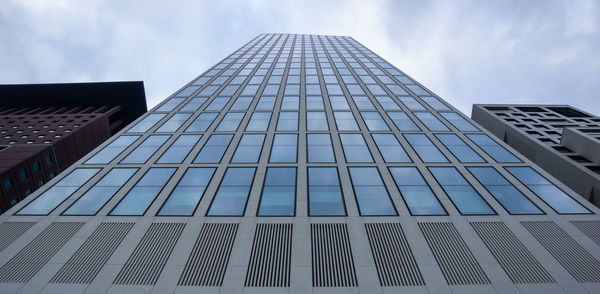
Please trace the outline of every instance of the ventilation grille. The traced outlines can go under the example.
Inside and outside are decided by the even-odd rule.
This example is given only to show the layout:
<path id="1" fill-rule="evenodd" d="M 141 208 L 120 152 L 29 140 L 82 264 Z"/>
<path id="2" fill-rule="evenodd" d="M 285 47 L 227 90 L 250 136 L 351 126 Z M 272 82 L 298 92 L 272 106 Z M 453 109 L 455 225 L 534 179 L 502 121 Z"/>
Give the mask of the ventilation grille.
<path id="1" fill-rule="evenodd" d="M 365 225 L 371 248 L 374 257 L 379 278 L 382 286 L 416 286 L 425 285 L 424 281 L 411 250 L 399 223 L 369 223 Z"/>
<path id="2" fill-rule="evenodd" d="M 233 245 L 238 227 L 238 224 L 217 223 L 207 223 L 204 224 L 195 244 L 190 256 L 187 261 L 182 274 L 177 285 L 190 286 L 221 286 Z"/>
<path id="3" fill-rule="evenodd" d="M 32 226 L 35 222 L 5 222 L 0 224 L 0 252 L 2 251 L 11 244 Z"/>
<path id="4" fill-rule="evenodd" d="M 289 287 L 290 266 L 291 252 L 292 224 L 258 224 L 256 230 L 246 278 L 246 287 Z"/>
<path id="5" fill-rule="evenodd" d="M 143 237 L 115 279 L 113 284 L 144 285 L 154 285 L 156 282 L 170 255 L 179 237 L 185 226 L 185 223 L 153 223 Z"/>
<path id="6" fill-rule="evenodd" d="M 514 283 L 551 283 L 556 282 L 550 275 L 508 228 L 504 223 L 498 222 L 472 222 L 471 224 L 474 229 L 498 262 Z"/>
<path id="7" fill-rule="evenodd" d="M 435 258 L 439 265 L 447 283 L 451 285 L 486 284 L 490 284 L 489 280 L 462 238 L 452 223 L 446 222 L 436 222 L 434 223 L 419 223 L 419 226 L 425 237 L 432 251 Z"/>
<path id="8" fill-rule="evenodd" d="M 596 243 L 600 246 L 600 221 L 572 221 L 573 224 L 580 230 Z"/>
<path id="9" fill-rule="evenodd" d="M 5 264 L 0 270 L 0 282 L 7 283 L 26 283 L 57 253 L 60 249 L 82 226 L 84 222 L 53 222 L 34 239 Z"/>
<path id="10" fill-rule="evenodd" d="M 100 225 L 75 253 L 51 280 L 50 283 L 67 283 L 88 284 L 92 281 L 133 226 L 133 223 L 119 223 L 107 222 Z"/>
<path id="11" fill-rule="evenodd" d="M 335 224 L 311 224 L 312 265 L 313 287 L 354 287 L 358 284 L 350 246 L 347 228 L 346 224 Z"/>
<path id="12" fill-rule="evenodd" d="M 522 224 L 565 269 L 580 283 L 588 282 L 595 283 L 600 282 L 600 263 L 556 224 L 550 221 L 524 221 Z"/>

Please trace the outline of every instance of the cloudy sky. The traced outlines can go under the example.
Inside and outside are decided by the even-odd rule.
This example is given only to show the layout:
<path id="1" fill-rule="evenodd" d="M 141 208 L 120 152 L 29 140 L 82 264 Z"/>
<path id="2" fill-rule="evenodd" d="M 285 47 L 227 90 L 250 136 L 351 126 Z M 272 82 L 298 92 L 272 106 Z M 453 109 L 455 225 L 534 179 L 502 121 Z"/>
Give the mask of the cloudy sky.
<path id="1" fill-rule="evenodd" d="M 469 115 L 472 103 L 528 103 L 569 104 L 600 115 L 600 1 L 586 0 L 560 1 L 540 0 L 474 1 L 366 1 L 285 0 L 262 1 L 153 1 L 3 0 L 0 6 L 0 83 L 27 83 L 144 80 L 149 107 L 153 106 L 189 81 L 260 33 L 269 32 L 349 35 L 395 65 Z"/>

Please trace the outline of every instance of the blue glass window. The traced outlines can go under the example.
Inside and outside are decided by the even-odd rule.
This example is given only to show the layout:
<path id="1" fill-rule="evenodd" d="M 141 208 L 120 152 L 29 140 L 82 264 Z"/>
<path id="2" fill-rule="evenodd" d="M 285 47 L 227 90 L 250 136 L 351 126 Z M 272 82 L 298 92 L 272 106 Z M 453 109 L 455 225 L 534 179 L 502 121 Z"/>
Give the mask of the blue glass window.
<path id="1" fill-rule="evenodd" d="M 320 95 L 321 93 L 321 89 L 319 84 L 306 84 L 306 94 L 309 95 Z"/>
<path id="2" fill-rule="evenodd" d="M 380 114 L 377 112 L 360 112 L 361 115 L 367 126 L 370 131 L 388 131 L 390 130 Z"/>
<path id="3" fill-rule="evenodd" d="M 340 137 L 344 152 L 345 157 L 347 162 L 374 162 L 362 134 L 340 134 Z"/>
<path id="4" fill-rule="evenodd" d="M 409 109 L 412 110 L 426 110 L 426 108 L 415 99 L 416 98 L 405 96 L 401 96 L 397 98 Z"/>
<path id="5" fill-rule="evenodd" d="M 261 96 L 255 108 L 255 110 L 273 110 L 275 103 L 276 97 L 272 96 Z"/>
<path id="6" fill-rule="evenodd" d="M 156 130 L 156 132 L 174 132 L 178 130 L 187 120 L 191 115 L 191 113 L 177 113 L 174 115 L 165 122 L 161 127 Z"/>
<path id="7" fill-rule="evenodd" d="M 218 90 L 219 86 L 207 86 L 196 95 L 199 96 L 210 96 L 212 95 Z"/>
<path id="8" fill-rule="evenodd" d="M 464 163 L 469 162 L 487 162 L 482 158 L 470 147 L 455 134 L 437 134 L 435 135 L 446 147 L 459 161 Z"/>
<path id="9" fill-rule="evenodd" d="M 132 151 L 128 156 L 123 159 L 120 163 L 125 164 L 143 164 L 167 141 L 170 136 L 168 135 L 151 135 L 143 142 Z"/>
<path id="10" fill-rule="evenodd" d="M 311 110 L 320 110 L 324 109 L 324 105 L 322 96 L 307 96 L 306 99 L 306 109 Z"/>
<path id="11" fill-rule="evenodd" d="M 177 94 L 177 96 L 181 96 L 185 97 L 190 95 L 198 89 L 200 88 L 197 86 L 190 86 L 188 87 L 187 87 Z"/>
<path id="12" fill-rule="evenodd" d="M 196 144 L 201 137 L 201 135 L 181 135 L 165 152 L 157 161 L 157 163 L 182 163 L 192 149 Z"/>
<path id="13" fill-rule="evenodd" d="M 342 89 L 341 88 L 338 84 L 327 84 L 326 87 L 327 91 L 329 95 L 342 95 L 343 93 Z"/>
<path id="14" fill-rule="evenodd" d="M 185 106 L 180 109 L 180 111 L 189 111 L 193 112 L 199 109 L 208 99 L 207 97 L 198 97 L 191 99 Z"/>
<path id="15" fill-rule="evenodd" d="M 244 111 L 248 110 L 249 106 L 251 103 L 253 99 L 253 97 L 238 97 L 234 103 L 230 108 L 230 110 L 244 110 Z"/>
<path id="16" fill-rule="evenodd" d="M 352 98 L 356 105 L 359 110 L 374 110 L 375 108 L 368 97 L 364 96 L 352 96 Z"/>
<path id="17" fill-rule="evenodd" d="M 281 108 L 283 110 L 298 110 L 299 108 L 299 97 L 297 96 L 284 96 L 282 101 Z"/>
<path id="18" fill-rule="evenodd" d="M 423 162 L 448 162 L 448 160 L 431 141 L 426 135 L 422 134 L 403 134 L 415 151 L 419 156 Z"/>
<path id="19" fill-rule="evenodd" d="M 112 211 L 109 215 L 143 215 L 171 177 L 176 169 L 174 168 L 150 168 L 146 173 L 136 184 L 123 198 L 119 203 Z"/>
<path id="20" fill-rule="evenodd" d="M 279 117 L 276 128 L 277 131 L 297 131 L 298 129 L 298 112 L 279 112 Z"/>
<path id="21" fill-rule="evenodd" d="M 231 99 L 228 97 L 217 97 L 213 99 L 213 101 L 204 109 L 207 111 L 221 111 L 229 101 Z"/>
<path id="22" fill-rule="evenodd" d="M 106 164 L 112 161 L 116 157 L 124 150 L 128 147 L 136 140 L 141 136 L 120 136 L 108 145 L 101 150 L 88 160 L 84 164 Z"/>
<path id="23" fill-rule="evenodd" d="M 226 114 L 219 124 L 215 130 L 215 132 L 227 132 L 227 131 L 231 132 L 236 131 L 239 126 L 244 115 L 244 113 L 235 112 L 231 112 Z"/>
<path id="24" fill-rule="evenodd" d="M 82 186 L 101 170 L 98 168 L 79 168 L 72 171 L 72 172 L 38 197 L 18 212 L 19 215 L 47 215 Z"/>
<path id="25" fill-rule="evenodd" d="M 67 215 L 95 215 L 117 192 L 133 175 L 139 168 L 114 168 L 84 194 L 62 214 Z"/>
<path id="26" fill-rule="evenodd" d="M 127 131 L 128 133 L 135 132 L 145 132 L 149 130 L 151 128 L 159 121 L 164 117 L 167 115 L 163 114 L 151 113 L 132 127 Z"/>
<path id="27" fill-rule="evenodd" d="M 265 134 L 244 134 L 242 137 L 234 155 L 231 161 L 233 163 L 256 163 L 259 161 L 260 155 L 265 138 Z"/>
<path id="28" fill-rule="evenodd" d="M 488 136 L 484 134 L 465 134 L 470 139 L 497 162 L 522 162 L 503 147 L 497 143 Z"/>
<path id="29" fill-rule="evenodd" d="M 252 95 L 252 96 L 256 94 L 258 90 L 259 86 L 260 85 L 252 85 L 248 84 L 243 90 L 241 94 L 239 95 Z"/>
<path id="30" fill-rule="evenodd" d="M 446 215 L 447 213 L 416 167 L 390 167 L 389 169 L 406 204 L 412 215 Z"/>
<path id="31" fill-rule="evenodd" d="M 357 124 L 352 112 L 334 112 L 334 116 L 338 130 L 341 131 L 355 131 L 359 130 L 358 124 Z"/>
<path id="32" fill-rule="evenodd" d="M 421 131 L 421 129 L 410 119 L 406 113 L 402 112 L 387 112 L 388 115 L 392 120 L 396 126 L 400 131 Z"/>
<path id="33" fill-rule="evenodd" d="M 270 121 L 272 113 L 270 112 L 254 112 L 251 117 L 250 121 L 246 127 L 246 131 L 267 131 Z"/>
<path id="34" fill-rule="evenodd" d="M 218 190 L 215 195 L 207 214 L 209 216 L 242 216 L 244 212 L 246 204 L 251 188 L 255 172 L 255 168 L 228 168 L 225 174 Z"/>
<path id="35" fill-rule="evenodd" d="M 228 134 L 226 135 L 212 135 L 205 144 L 195 159 L 193 163 L 219 163 L 221 160 L 233 136 Z"/>
<path id="36" fill-rule="evenodd" d="M 370 92 L 374 95 L 385 95 L 387 94 L 383 88 L 378 85 L 374 84 L 368 84 L 366 85 Z"/>
<path id="37" fill-rule="evenodd" d="M 205 132 L 212 123 L 214 120 L 218 115 L 218 113 L 201 113 L 188 127 L 185 131 L 186 132 Z"/>
<path id="38" fill-rule="evenodd" d="M 307 134 L 307 142 L 308 162 L 335 162 L 335 158 L 332 146 L 331 138 L 329 134 Z"/>
<path id="39" fill-rule="evenodd" d="M 401 86 L 397 85 L 387 85 L 387 86 L 393 94 L 398 95 L 409 95 Z"/>
<path id="40" fill-rule="evenodd" d="M 355 194 L 361 216 L 374 216 L 397 215 L 395 208 L 385 187 L 377 168 L 373 167 L 350 167 L 349 169 Z"/>
<path id="41" fill-rule="evenodd" d="M 392 134 L 371 134 L 381 154 L 385 161 L 389 163 L 400 162 L 412 162 L 408 155 L 398 141 L 396 137 Z"/>
<path id="42" fill-rule="evenodd" d="M 406 85 L 412 92 L 418 95 L 430 95 L 430 93 L 429 93 L 421 87 L 417 85 Z"/>
<path id="43" fill-rule="evenodd" d="M 258 216 L 293 216 L 295 212 L 296 172 L 296 168 L 285 168 L 269 167 L 267 169 L 260 202 L 258 212 Z"/>
<path id="44" fill-rule="evenodd" d="M 351 95 L 365 95 L 365 93 L 362 89 L 358 84 L 347 84 L 348 91 L 349 91 Z"/>
<path id="45" fill-rule="evenodd" d="M 558 214 L 587 214 L 591 213 L 590 211 L 553 184 L 530 167 L 505 167 L 509 172 L 535 194 L 555 210 Z"/>
<path id="46" fill-rule="evenodd" d="M 422 100 L 435 110 L 439 110 L 437 111 L 444 110 L 450 110 L 450 108 L 436 98 L 431 96 L 423 96 L 419 98 L 423 99 Z"/>
<path id="47" fill-rule="evenodd" d="M 306 122 L 307 126 L 306 126 L 308 131 L 327 131 L 329 130 L 327 118 L 325 112 L 306 112 Z"/>
<path id="48" fill-rule="evenodd" d="M 344 202 L 338 174 L 336 167 L 308 167 L 308 182 L 309 216 L 345 216 L 346 214 Z"/>
<path id="49" fill-rule="evenodd" d="M 186 99 L 185 98 L 181 98 L 175 97 L 177 98 L 172 98 L 165 103 L 156 110 L 157 111 L 171 111 L 176 107 L 182 102 Z"/>
<path id="50" fill-rule="evenodd" d="M 443 123 L 432 114 L 428 112 L 414 112 L 414 114 L 429 130 L 434 131 L 450 131 Z"/>
<path id="51" fill-rule="evenodd" d="M 445 192 L 455 205 L 462 215 L 490 215 L 495 213 L 487 203 L 472 187 L 454 167 L 430 167 L 429 169 L 442 187 Z"/>
<path id="52" fill-rule="evenodd" d="M 375 98 L 385 111 L 386 110 L 400 110 L 401 108 L 399 106 L 391 97 L 387 96 L 375 96 Z"/>
<path id="53" fill-rule="evenodd" d="M 446 119 L 454 126 L 461 131 L 465 132 L 474 131 L 479 131 L 479 129 L 473 125 L 461 116 L 458 114 L 454 112 L 440 112 L 441 115 Z"/>
<path id="54" fill-rule="evenodd" d="M 296 162 L 297 158 L 297 143 L 298 139 L 297 134 L 275 134 L 272 146 L 270 158 L 269 162 Z"/>
<path id="55" fill-rule="evenodd" d="M 215 168 L 189 168 L 184 175 L 161 208 L 157 215 L 162 216 L 192 216 L 199 202 L 202 198 L 207 187 L 213 175 Z"/>
<path id="56" fill-rule="evenodd" d="M 331 96 L 329 97 L 332 109 L 341 110 L 349 110 L 350 108 L 349 104 L 348 104 L 346 99 L 345 96 Z"/>
<path id="57" fill-rule="evenodd" d="M 519 191 L 492 167 L 468 167 L 468 169 L 474 176 L 488 191 L 510 214 L 543 214 L 543 212 L 537 207 L 524 195 Z"/>

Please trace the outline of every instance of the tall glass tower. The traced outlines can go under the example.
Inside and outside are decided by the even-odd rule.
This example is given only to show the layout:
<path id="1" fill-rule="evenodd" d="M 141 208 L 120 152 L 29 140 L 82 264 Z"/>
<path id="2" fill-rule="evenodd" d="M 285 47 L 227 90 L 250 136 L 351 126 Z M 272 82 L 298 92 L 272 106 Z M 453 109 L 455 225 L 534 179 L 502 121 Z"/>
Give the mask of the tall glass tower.
<path id="1" fill-rule="evenodd" d="M 348 36 L 261 34 L 188 84 L 0 217 L 0 292 L 121 293 L 127 292 L 192 293 L 268 293 L 377 293 L 405 291 L 420 293 L 566 292 L 591 293 L 600 292 L 600 217 L 596 208 L 414 80 Z"/>

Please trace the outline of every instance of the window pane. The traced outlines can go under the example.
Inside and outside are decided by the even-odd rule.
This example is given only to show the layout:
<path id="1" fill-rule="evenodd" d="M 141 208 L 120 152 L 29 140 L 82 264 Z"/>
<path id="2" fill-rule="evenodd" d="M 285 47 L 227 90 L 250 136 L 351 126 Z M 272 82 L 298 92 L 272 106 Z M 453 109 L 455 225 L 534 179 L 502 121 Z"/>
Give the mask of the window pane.
<path id="1" fill-rule="evenodd" d="M 165 122 L 160 128 L 155 131 L 157 132 L 174 132 L 182 126 L 187 120 L 192 115 L 189 113 L 177 113 L 174 115 Z"/>
<path id="2" fill-rule="evenodd" d="M 277 97 L 271 96 L 261 96 L 257 104 L 255 109 L 258 110 L 273 110 L 276 98 Z"/>
<path id="3" fill-rule="evenodd" d="M 350 108 L 349 104 L 348 104 L 346 99 L 345 96 L 329 96 L 332 109 L 347 110 L 351 109 Z"/>
<path id="4" fill-rule="evenodd" d="M 263 187 L 258 214 L 260 216 L 293 216 L 295 213 L 295 201 L 296 179 L 296 168 L 274 168 L 270 167 L 267 170 Z"/>
<path id="5" fill-rule="evenodd" d="M 342 216 L 346 215 L 344 203 L 338 175 L 337 168 L 333 167 L 308 167 L 309 203 L 309 216 Z"/>
<path id="6" fill-rule="evenodd" d="M 327 120 L 325 112 L 307 112 L 306 114 L 306 118 L 307 130 L 310 131 L 328 131 L 329 129 Z"/>
<path id="7" fill-rule="evenodd" d="M 278 131 L 297 131 L 298 129 L 298 112 L 280 112 L 278 121 L 276 129 Z"/>
<path id="8" fill-rule="evenodd" d="M 112 161 L 116 157 L 124 150 L 141 136 L 120 136 L 111 143 L 105 147 L 84 163 L 87 164 L 106 164 Z"/>
<path id="9" fill-rule="evenodd" d="M 215 195 L 207 214 L 209 216 L 241 216 L 243 215 L 255 172 L 255 168 L 228 168 L 225 174 L 218 190 Z"/>
<path id="10" fill-rule="evenodd" d="M 22 215 L 47 215 L 82 186 L 97 173 L 101 170 L 98 168 L 79 168 L 73 170 L 71 173 L 42 194 L 18 212 L 15 214 Z"/>
<path id="11" fill-rule="evenodd" d="M 505 167 L 511 174 L 551 207 L 559 214 L 587 214 L 591 213 L 590 211 L 557 187 L 530 167 Z"/>
<path id="12" fill-rule="evenodd" d="M 205 190 L 209 183 L 216 168 L 189 168 L 158 213 L 158 215 L 164 216 L 168 215 L 187 216 L 192 216 L 199 202 L 202 198 Z"/>
<path id="13" fill-rule="evenodd" d="M 448 162 L 448 160 L 430 140 L 426 135 L 422 134 L 403 134 L 415 151 L 419 156 L 423 162 Z"/>
<path id="14" fill-rule="evenodd" d="M 419 97 L 423 100 L 431 107 L 435 110 L 450 110 L 450 108 L 436 98 L 431 96 L 421 96 L 423 97 Z"/>
<path id="15" fill-rule="evenodd" d="M 133 175 L 139 168 L 115 168 L 108 173 L 97 183 L 91 188 L 63 213 L 65 215 L 95 215 L 116 193 Z"/>
<path id="16" fill-rule="evenodd" d="M 306 109 L 309 110 L 320 110 L 324 109 L 324 105 L 322 96 L 307 96 L 306 99 Z"/>
<path id="17" fill-rule="evenodd" d="M 371 167 L 351 167 L 349 169 L 354 189 L 355 194 L 361 215 L 365 216 L 388 215 L 397 215 L 395 208 L 382 181 L 377 168 Z"/>
<path id="18" fill-rule="evenodd" d="M 408 155 L 398 141 L 396 137 L 392 134 L 371 134 L 381 154 L 385 161 L 389 163 L 396 162 L 412 162 Z"/>
<path id="19" fill-rule="evenodd" d="M 495 213 L 484 200 L 472 187 L 456 169 L 452 167 L 430 167 L 429 169 L 452 201 L 460 212 L 461 214 L 470 215 L 474 215 L 495 214 Z"/>
<path id="20" fill-rule="evenodd" d="M 221 160 L 233 136 L 234 135 L 212 135 L 209 139 L 205 144 L 199 153 L 193 163 L 219 163 Z"/>
<path id="21" fill-rule="evenodd" d="M 270 162 L 296 162 L 297 154 L 297 139 L 298 139 L 296 134 L 275 134 L 270 157 Z"/>
<path id="22" fill-rule="evenodd" d="M 334 115 L 337 127 L 339 131 L 355 131 L 359 130 L 359 128 L 356 122 L 352 113 L 353 112 L 334 112 Z"/>
<path id="23" fill-rule="evenodd" d="M 204 109 L 207 111 L 221 111 L 228 102 L 231 99 L 228 97 L 217 97 Z"/>
<path id="24" fill-rule="evenodd" d="M 431 131 L 450 131 L 443 123 L 432 114 L 428 112 L 414 112 L 414 115 Z"/>
<path id="25" fill-rule="evenodd" d="M 188 127 L 185 131 L 186 132 L 205 132 L 212 123 L 216 117 L 217 117 L 218 113 L 201 113 Z"/>
<path id="26" fill-rule="evenodd" d="M 340 137 L 344 152 L 345 157 L 347 162 L 374 162 L 372 157 L 362 135 L 360 134 L 340 134 Z"/>
<path id="27" fill-rule="evenodd" d="M 416 168 L 412 167 L 391 167 L 389 169 L 396 183 L 398 188 L 402 195 L 412 215 L 446 215 L 446 212 L 437 198 Z"/>
<path id="28" fill-rule="evenodd" d="M 151 135 L 143 142 L 131 152 L 128 156 L 123 159 L 120 163 L 127 164 L 143 164 L 167 141 L 170 136 L 166 135 Z"/>
<path id="29" fill-rule="evenodd" d="M 140 121 L 135 125 L 128 130 L 127 132 L 145 132 L 149 130 L 151 128 L 160 120 L 167 115 L 165 114 L 159 114 L 154 113 L 150 114 Z"/>
<path id="30" fill-rule="evenodd" d="M 201 135 L 181 135 L 157 161 L 157 163 L 182 163 L 192 149 L 196 144 L 201 137 Z"/>
<path id="31" fill-rule="evenodd" d="M 183 107 L 179 110 L 182 111 L 188 111 L 193 112 L 199 109 L 208 99 L 207 97 L 202 97 L 198 98 L 194 98 Z"/>
<path id="32" fill-rule="evenodd" d="M 246 128 L 246 131 L 267 131 L 271 117 L 272 113 L 270 112 L 254 112 L 252 115 L 250 120 Z"/>
<path id="33" fill-rule="evenodd" d="M 165 103 L 156 110 L 157 111 L 171 111 L 181 103 L 186 98 L 179 98 L 175 97 L 177 98 L 172 98 Z"/>
<path id="34" fill-rule="evenodd" d="M 265 136 L 264 134 L 244 134 L 242 137 L 234 155 L 231 161 L 233 163 L 257 163 L 259 160 Z"/>
<path id="35" fill-rule="evenodd" d="M 424 106 L 420 104 L 417 100 L 412 97 L 409 97 L 401 96 L 397 98 L 409 109 L 412 110 L 426 110 Z"/>
<path id="36" fill-rule="evenodd" d="M 335 162 L 335 158 L 333 150 L 332 145 L 331 139 L 329 134 L 307 134 L 307 140 L 308 162 Z"/>
<path id="37" fill-rule="evenodd" d="M 389 128 L 381 116 L 378 112 L 360 112 L 361 115 L 367 126 L 370 131 L 389 131 Z"/>
<path id="38" fill-rule="evenodd" d="M 359 110 L 374 110 L 375 108 L 373 104 L 371 102 L 368 97 L 364 96 L 352 96 L 352 98 L 356 105 Z"/>
<path id="39" fill-rule="evenodd" d="M 400 110 L 401 108 L 399 106 L 391 97 L 387 96 L 375 96 L 375 98 L 385 111 L 386 110 Z"/>
<path id="40" fill-rule="evenodd" d="M 215 130 L 217 132 L 224 132 L 228 131 L 231 132 L 236 131 L 244 115 L 244 113 L 227 113 Z"/>
<path id="41" fill-rule="evenodd" d="M 402 112 L 387 112 L 388 115 L 392 120 L 396 126 L 400 131 L 421 131 L 421 129 L 408 117 L 406 113 Z"/>
<path id="42" fill-rule="evenodd" d="M 543 212 L 538 208 L 524 195 L 520 192 L 492 167 L 468 167 L 468 169 L 475 177 L 510 214 L 543 214 Z"/>
<path id="43" fill-rule="evenodd" d="M 253 99 L 253 97 L 238 97 L 235 102 L 230 108 L 230 110 L 247 110 Z"/>
<path id="44" fill-rule="evenodd" d="M 124 197 L 109 215 L 143 215 L 150 205 L 158 195 L 166 183 L 172 176 L 176 169 L 174 168 L 150 168 L 148 171 L 128 193 Z"/>
<path id="45" fill-rule="evenodd" d="M 297 96 L 284 96 L 282 101 L 281 108 L 283 110 L 298 110 L 299 108 L 299 97 Z"/>
<path id="46" fill-rule="evenodd" d="M 458 114 L 454 112 L 440 112 L 440 114 L 459 130 L 464 132 L 471 131 L 479 131 L 479 129 L 477 128 L 461 116 Z"/>
<path id="47" fill-rule="evenodd" d="M 468 162 L 487 162 L 482 158 L 471 148 L 462 141 L 457 135 L 451 134 L 437 134 L 435 135 L 458 160 L 463 163 Z"/>
<path id="48" fill-rule="evenodd" d="M 490 137 L 484 134 L 465 134 L 470 139 L 497 162 L 522 162 L 512 154 L 490 138 Z"/>

